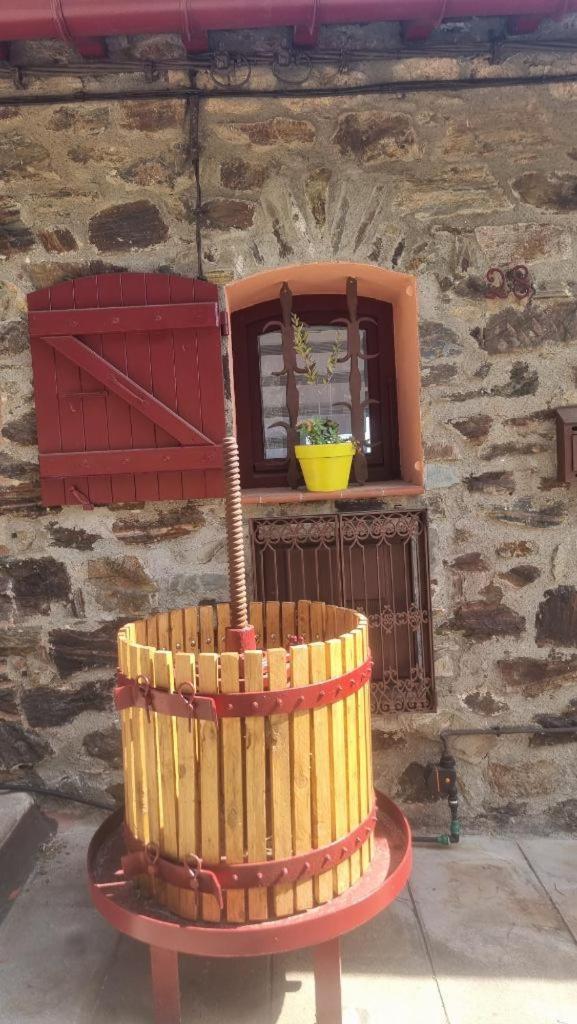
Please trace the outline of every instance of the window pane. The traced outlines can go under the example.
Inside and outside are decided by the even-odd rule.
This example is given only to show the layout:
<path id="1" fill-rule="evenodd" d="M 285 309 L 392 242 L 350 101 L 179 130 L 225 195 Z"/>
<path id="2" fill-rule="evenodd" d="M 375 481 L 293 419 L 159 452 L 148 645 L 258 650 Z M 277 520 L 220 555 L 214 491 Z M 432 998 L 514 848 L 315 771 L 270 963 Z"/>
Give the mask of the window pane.
<path id="1" fill-rule="evenodd" d="M 336 421 L 344 438 L 351 436 L 351 423 L 350 410 L 338 404 L 350 402 L 349 379 L 350 363 L 338 363 L 330 381 L 324 382 L 327 372 L 327 364 L 334 346 L 338 342 L 339 358 L 347 352 L 347 332 L 344 326 L 317 325 L 308 327 L 309 341 L 319 380 L 317 384 L 309 383 L 304 375 L 298 375 L 300 402 L 299 420 L 317 417 L 328 417 Z M 284 376 L 276 376 L 283 368 L 281 332 L 271 332 L 257 337 L 260 365 L 260 383 L 263 414 L 263 446 L 266 459 L 283 458 L 287 455 L 286 429 L 272 424 L 279 421 L 288 423 L 288 411 L 286 405 L 286 381 Z M 367 360 L 360 360 L 360 368 L 362 377 L 361 392 L 361 402 L 368 398 Z M 365 440 L 370 447 L 370 421 L 367 407 L 365 415 Z M 366 334 L 361 330 L 361 351 L 365 352 Z"/>

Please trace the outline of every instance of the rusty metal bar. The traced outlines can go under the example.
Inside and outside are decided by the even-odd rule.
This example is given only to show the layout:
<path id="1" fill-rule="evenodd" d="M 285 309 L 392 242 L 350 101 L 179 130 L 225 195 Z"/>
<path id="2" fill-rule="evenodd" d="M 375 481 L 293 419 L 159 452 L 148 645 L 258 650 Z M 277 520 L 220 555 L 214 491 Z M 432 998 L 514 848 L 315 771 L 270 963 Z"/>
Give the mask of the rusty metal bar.
<path id="1" fill-rule="evenodd" d="M 287 437 L 288 481 L 290 487 L 296 489 L 300 481 L 300 475 L 299 468 L 295 453 L 295 446 L 299 441 L 298 421 L 300 404 L 300 398 L 297 380 L 298 367 L 297 362 L 297 355 L 294 342 L 294 330 L 292 322 L 293 295 L 286 281 L 282 286 L 280 296 L 282 319 L 281 336 L 282 342 L 283 369 L 282 374 L 286 376 L 286 403 L 288 414 Z"/>

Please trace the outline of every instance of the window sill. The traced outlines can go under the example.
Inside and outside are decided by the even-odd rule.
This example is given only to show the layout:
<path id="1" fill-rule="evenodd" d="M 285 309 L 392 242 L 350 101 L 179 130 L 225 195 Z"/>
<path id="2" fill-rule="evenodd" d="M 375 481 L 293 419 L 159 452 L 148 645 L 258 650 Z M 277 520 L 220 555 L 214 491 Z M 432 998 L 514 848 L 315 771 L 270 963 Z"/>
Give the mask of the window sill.
<path id="1" fill-rule="evenodd" d="M 310 492 L 304 489 L 293 490 L 289 488 L 268 488 L 244 490 L 242 494 L 242 504 L 247 506 L 283 504 L 299 504 L 305 502 L 327 502 L 339 500 L 352 501 L 376 498 L 409 497 L 424 494 L 424 487 L 418 484 L 412 484 L 397 480 L 380 483 L 374 482 L 359 486 L 349 487 L 343 490 L 331 492 Z"/>

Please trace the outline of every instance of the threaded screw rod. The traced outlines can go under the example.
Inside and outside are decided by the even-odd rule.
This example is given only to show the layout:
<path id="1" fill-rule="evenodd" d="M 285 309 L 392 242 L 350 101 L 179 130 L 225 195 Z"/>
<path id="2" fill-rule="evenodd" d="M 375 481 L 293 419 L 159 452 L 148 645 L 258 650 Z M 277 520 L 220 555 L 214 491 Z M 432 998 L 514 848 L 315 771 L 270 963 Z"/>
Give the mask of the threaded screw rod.
<path id="1" fill-rule="evenodd" d="M 237 440 L 233 435 L 223 439 L 223 461 L 225 485 L 226 489 L 225 504 L 229 573 L 231 624 L 232 629 L 245 629 L 248 625 L 248 611 L 246 586 L 245 561 L 241 497 L 239 456 Z"/>

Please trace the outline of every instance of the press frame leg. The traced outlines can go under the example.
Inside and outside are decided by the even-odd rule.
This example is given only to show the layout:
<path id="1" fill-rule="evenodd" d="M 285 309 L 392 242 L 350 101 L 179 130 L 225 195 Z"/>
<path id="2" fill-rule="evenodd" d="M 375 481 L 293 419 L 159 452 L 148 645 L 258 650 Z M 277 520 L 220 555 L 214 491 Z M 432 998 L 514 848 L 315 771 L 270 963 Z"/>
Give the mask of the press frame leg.
<path id="1" fill-rule="evenodd" d="M 316 1024 L 342 1024 L 341 964 L 340 940 L 337 938 L 316 946 L 313 953 L 314 963 L 316 1014 Z"/>
<path id="2" fill-rule="evenodd" d="M 178 953 L 172 950 L 150 945 L 150 962 L 155 1024 L 181 1024 L 180 985 L 179 976 Z"/>

